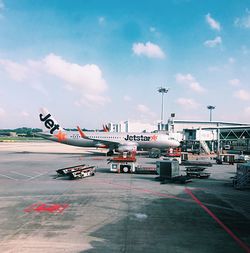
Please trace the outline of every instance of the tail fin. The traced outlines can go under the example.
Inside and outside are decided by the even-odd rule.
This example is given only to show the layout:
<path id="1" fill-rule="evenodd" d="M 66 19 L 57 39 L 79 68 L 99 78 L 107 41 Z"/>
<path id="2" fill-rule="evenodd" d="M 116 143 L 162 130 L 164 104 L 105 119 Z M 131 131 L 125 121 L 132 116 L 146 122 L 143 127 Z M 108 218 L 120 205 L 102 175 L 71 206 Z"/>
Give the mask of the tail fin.
<path id="1" fill-rule="evenodd" d="M 79 132 L 81 137 L 85 139 L 89 139 L 88 138 L 84 132 L 83 132 L 79 126 L 77 126 L 77 128 Z"/>
<path id="2" fill-rule="evenodd" d="M 58 132 L 58 130 L 63 131 L 63 129 L 58 123 L 55 119 L 49 112 L 46 108 L 41 108 L 40 111 L 39 118 L 42 125 L 43 130 L 48 131 L 52 134 L 56 132 Z"/>
<path id="3" fill-rule="evenodd" d="M 109 132 L 110 130 L 108 126 L 107 125 L 103 125 L 103 131 L 105 132 Z"/>

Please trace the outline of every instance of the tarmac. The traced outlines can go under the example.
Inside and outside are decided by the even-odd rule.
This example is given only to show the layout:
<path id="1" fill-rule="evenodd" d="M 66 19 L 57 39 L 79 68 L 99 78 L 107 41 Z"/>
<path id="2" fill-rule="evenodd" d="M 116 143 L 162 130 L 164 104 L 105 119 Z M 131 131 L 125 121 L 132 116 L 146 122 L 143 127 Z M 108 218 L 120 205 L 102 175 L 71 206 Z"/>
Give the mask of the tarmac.
<path id="1" fill-rule="evenodd" d="M 101 253 L 120 252 L 125 253 L 170 252 L 210 252 L 250 252 L 250 190 L 235 190 L 232 185 L 232 179 L 236 171 L 236 165 L 214 165 L 206 170 L 212 174 L 209 179 L 193 179 L 189 184 L 161 184 L 156 179 L 157 175 L 143 174 L 119 174 L 109 172 L 109 167 L 105 153 L 99 150 L 79 148 L 51 142 L 20 142 L 6 143 L 0 142 L 0 244 L 1 252 L 38 252 L 76 252 Z M 80 164 L 97 165 L 97 171 L 95 176 L 77 180 L 69 180 L 56 177 L 56 170 L 62 168 Z M 138 163 L 143 166 L 154 167 L 156 159 L 139 156 Z M 180 166 L 183 174 L 186 167 Z"/>

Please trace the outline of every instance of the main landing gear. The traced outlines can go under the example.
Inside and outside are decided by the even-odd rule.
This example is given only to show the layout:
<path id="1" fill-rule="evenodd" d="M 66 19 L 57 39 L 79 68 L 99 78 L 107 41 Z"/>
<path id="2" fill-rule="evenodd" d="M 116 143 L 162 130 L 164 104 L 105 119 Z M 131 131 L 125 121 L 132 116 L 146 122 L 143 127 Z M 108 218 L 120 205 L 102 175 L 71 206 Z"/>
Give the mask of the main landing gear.
<path id="1" fill-rule="evenodd" d="M 113 150 L 109 150 L 107 153 L 107 156 L 111 156 L 114 155 L 114 151 Z"/>

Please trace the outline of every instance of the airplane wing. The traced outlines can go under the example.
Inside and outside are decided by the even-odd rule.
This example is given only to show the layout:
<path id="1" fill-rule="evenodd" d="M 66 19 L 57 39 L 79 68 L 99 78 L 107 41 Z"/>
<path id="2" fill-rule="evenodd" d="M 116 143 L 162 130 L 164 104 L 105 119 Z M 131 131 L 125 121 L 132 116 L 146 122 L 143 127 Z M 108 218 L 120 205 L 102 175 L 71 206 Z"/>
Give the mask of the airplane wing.
<path id="1" fill-rule="evenodd" d="M 88 137 L 82 130 L 79 126 L 77 126 L 77 130 L 78 130 L 82 138 L 90 140 L 96 141 L 100 143 L 103 143 L 104 145 L 111 146 L 136 146 L 139 145 L 135 142 L 127 142 L 125 141 L 123 142 L 111 140 L 107 140 L 92 138 Z"/>
<path id="2" fill-rule="evenodd" d="M 52 135 L 52 134 L 45 132 L 38 132 L 33 134 L 36 136 L 39 137 L 51 137 Z"/>
<path id="3" fill-rule="evenodd" d="M 121 145 L 121 142 L 117 141 L 106 140 L 93 138 L 88 137 L 80 128 L 78 125 L 77 128 L 82 138 L 96 141 L 100 143 L 102 143 L 106 145 L 111 146 L 109 145 L 117 146 Z"/>

